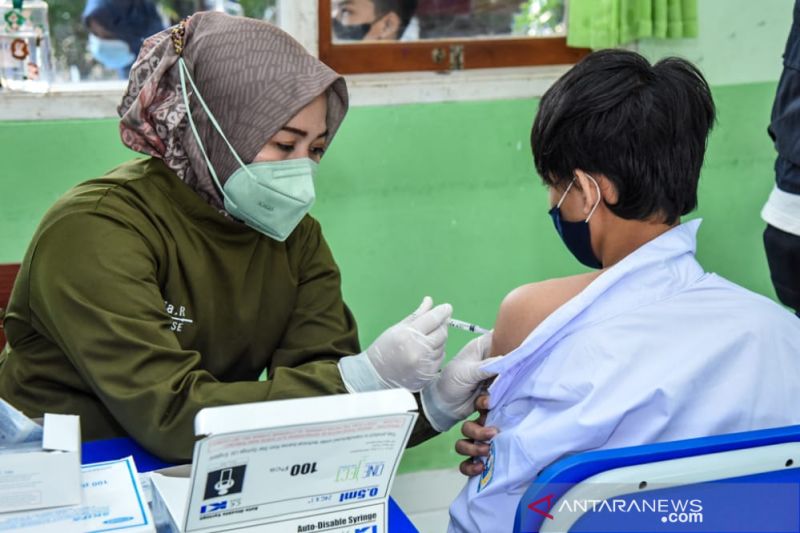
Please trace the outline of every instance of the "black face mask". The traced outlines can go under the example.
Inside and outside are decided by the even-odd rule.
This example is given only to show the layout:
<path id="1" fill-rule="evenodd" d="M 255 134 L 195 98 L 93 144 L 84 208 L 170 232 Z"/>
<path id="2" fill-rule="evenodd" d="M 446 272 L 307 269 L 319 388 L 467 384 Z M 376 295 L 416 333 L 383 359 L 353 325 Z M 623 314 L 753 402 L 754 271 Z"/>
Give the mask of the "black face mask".
<path id="1" fill-rule="evenodd" d="M 345 40 L 358 41 L 363 40 L 366 35 L 369 31 L 374 23 L 347 25 L 342 24 L 339 20 L 333 18 L 332 25 L 334 35 L 337 40 Z"/>
<path id="2" fill-rule="evenodd" d="M 577 222 L 565 221 L 561 216 L 559 207 L 553 207 L 549 212 L 557 232 L 568 249 L 580 263 L 590 268 L 597 269 L 602 269 L 602 262 L 597 257 L 593 250 L 591 243 L 591 235 L 588 222 L 581 221 Z"/>
<path id="3" fill-rule="evenodd" d="M 553 221 L 556 230 L 569 250 L 579 262 L 588 267 L 596 269 L 602 268 L 602 263 L 593 250 L 591 243 L 591 235 L 588 222 L 597 207 L 602 199 L 599 186 L 593 177 L 587 175 L 592 181 L 598 191 L 598 200 L 594 207 L 585 221 L 574 222 L 563 220 L 560 210 L 563 201 L 575 182 L 575 177 L 571 182 L 556 205 L 550 209 L 549 213 Z"/>

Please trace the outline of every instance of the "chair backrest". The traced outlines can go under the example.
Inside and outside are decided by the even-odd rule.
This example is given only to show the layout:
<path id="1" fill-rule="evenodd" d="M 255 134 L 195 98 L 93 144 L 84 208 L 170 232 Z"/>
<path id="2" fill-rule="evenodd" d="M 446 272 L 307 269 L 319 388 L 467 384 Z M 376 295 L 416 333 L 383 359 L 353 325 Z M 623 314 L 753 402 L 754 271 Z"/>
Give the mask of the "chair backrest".
<path id="1" fill-rule="evenodd" d="M 16 277 L 20 268 L 20 264 L 0 264 L 0 351 L 4 345 L 6 341 L 2 323 L 2 319 L 4 315 Z"/>
<path id="2" fill-rule="evenodd" d="M 742 517 L 728 513 L 723 519 L 730 520 L 754 520 L 753 499 L 772 491 L 771 498 L 788 498 L 791 503 L 782 515 L 773 515 L 767 519 L 800 520 L 800 426 L 784 427 L 625 448 L 581 453 L 558 461 L 541 472 L 523 496 L 518 506 L 514 528 L 514 533 L 533 533 L 541 531 L 570 531 L 564 524 L 575 524 L 576 531 L 624 531 L 623 525 L 641 528 L 642 524 L 631 520 L 631 515 L 608 513 L 609 508 L 595 505 L 581 519 L 580 515 L 556 518 L 557 513 L 575 511 L 576 502 L 601 500 L 628 501 L 656 498 L 687 502 L 687 494 L 704 494 L 705 502 L 714 502 L 725 497 L 724 508 L 738 509 L 748 513 Z M 684 516 L 678 513 L 675 519 L 691 519 L 690 512 Z M 614 483 L 626 489 L 615 492 Z M 616 523 L 623 516 L 628 522 Z M 658 529 L 658 524 L 651 524 L 653 530 Z M 661 521 L 671 517 L 665 514 Z M 643 508 L 644 501 L 636 508 Z"/>

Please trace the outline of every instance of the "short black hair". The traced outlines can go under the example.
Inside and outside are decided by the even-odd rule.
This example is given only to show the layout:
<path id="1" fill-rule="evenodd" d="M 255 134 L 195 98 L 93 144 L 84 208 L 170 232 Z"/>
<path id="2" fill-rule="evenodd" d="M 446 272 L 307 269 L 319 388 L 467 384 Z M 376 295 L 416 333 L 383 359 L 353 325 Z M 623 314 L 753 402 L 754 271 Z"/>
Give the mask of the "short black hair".
<path id="1" fill-rule="evenodd" d="M 397 14 L 401 21 L 401 25 L 398 34 L 402 34 L 417 10 L 417 0 L 372 0 L 375 7 L 376 14 L 378 18 L 382 17 L 388 13 L 393 12 Z"/>
<path id="2" fill-rule="evenodd" d="M 686 60 L 670 57 L 651 65 L 641 54 L 626 50 L 608 49 L 589 54 L 558 80 L 543 96 L 531 131 L 531 144 L 536 168 L 545 183 L 562 188 L 572 180 L 576 169 L 604 175 L 616 186 L 619 200 L 608 208 L 616 215 L 624 219 L 645 220 L 657 217 L 670 225 L 697 207 L 697 185 L 710 131 L 715 121 L 715 107 L 708 84 L 700 71 Z"/>

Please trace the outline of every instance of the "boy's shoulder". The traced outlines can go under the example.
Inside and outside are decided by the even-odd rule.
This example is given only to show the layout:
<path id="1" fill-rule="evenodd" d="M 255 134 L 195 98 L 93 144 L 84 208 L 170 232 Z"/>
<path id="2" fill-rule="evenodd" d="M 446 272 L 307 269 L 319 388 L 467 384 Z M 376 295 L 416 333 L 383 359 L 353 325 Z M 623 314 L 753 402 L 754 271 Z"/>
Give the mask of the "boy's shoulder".
<path id="1" fill-rule="evenodd" d="M 521 344 L 530 333 L 553 312 L 581 292 L 603 272 L 596 271 L 560 278 L 556 278 L 523 285 L 512 290 L 504 299 L 500 306 L 493 334 L 493 353 L 497 355 L 506 354 Z"/>

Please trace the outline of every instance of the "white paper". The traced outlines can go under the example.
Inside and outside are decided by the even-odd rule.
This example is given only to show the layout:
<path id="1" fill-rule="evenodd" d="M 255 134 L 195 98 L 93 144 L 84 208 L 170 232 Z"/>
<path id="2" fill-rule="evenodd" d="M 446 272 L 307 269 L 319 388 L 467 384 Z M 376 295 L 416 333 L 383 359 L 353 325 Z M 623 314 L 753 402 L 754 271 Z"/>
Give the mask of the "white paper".
<path id="1" fill-rule="evenodd" d="M 20 443 L 41 442 L 43 434 L 42 427 L 31 420 L 18 410 L 2 399 L 0 397 L 0 448 L 8 447 Z"/>
<path id="2" fill-rule="evenodd" d="M 408 411 L 395 414 L 265 429 L 213 436 L 196 443 L 188 509 L 183 527 L 187 531 L 250 523 L 281 522 L 286 531 L 301 531 L 300 527 L 343 513 L 342 531 L 357 526 L 367 531 L 385 531 L 385 513 L 360 512 L 368 508 L 384 508 L 399 461 L 417 415 Z M 335 524 L 325 529 L 337 532 Z"/>
<path id="3" fill-rule="evenodd" d="M 82 466 L 82 503 L 77 506 L 60 507 L 39 511 L 31 511 L 0 514 L 0 531 L 23 529 L 27 532 L 77 533 L 86 531 L 103 532 L 122 530 L 132 533 L 155 531 L 150 513 L 140 487 L 135 466 L 132 457 L 120 460 L 86 465 Z"/>
<path id="4" fill-rule="evenodd" d="M 42 442 L 42 448 L 49 450 L 56 450 L 72 452 L 79 452 L 81 447 L 80 428 L 80 420 L 78 416 L 72 415 L 55 414 L 45 413 L 44 418 L 44 424 Z"/>

